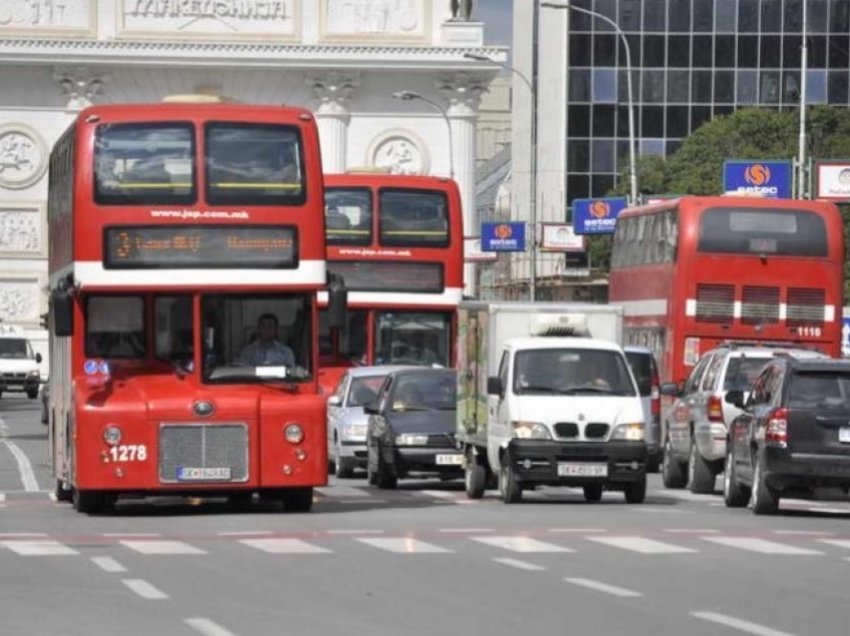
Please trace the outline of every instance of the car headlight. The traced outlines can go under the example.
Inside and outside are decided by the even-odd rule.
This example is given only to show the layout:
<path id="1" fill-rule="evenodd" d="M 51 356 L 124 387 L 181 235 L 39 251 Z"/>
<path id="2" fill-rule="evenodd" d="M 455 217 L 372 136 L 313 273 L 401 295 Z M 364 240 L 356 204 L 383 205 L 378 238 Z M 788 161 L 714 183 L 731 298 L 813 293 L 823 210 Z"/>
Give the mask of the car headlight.
<path id="1" fill-rule="evenodd" d="M 543 423 L 523 421 L 514 421 L 512 424 L 514 438 L 525 439 L 547 440 L 551 439 L 551 435 L 548 429 Z"/>
<path id="2" fill-rule="evenodd" d="M 402 434 L 395 437 L 395 444 L 401 446 L 425 446 L 428 442 L 428 435 L 408 434 Z"/>
<path id="3" fill-rule="evenodd" d="M 615 427 L 611 436 L 610 440 L 641 441 L 645 441 L 645 425 L 641 422 L 636 422 L 634 423 L 627 423 L 621 424 Z"/>
<path id="4" fill-rule="evenodd" d="M 343 440 L 352 440 L 365 439 L 367 432 L 367 425 L 363 424 L 347 424 L 341 427 L 340 433 Z"/>

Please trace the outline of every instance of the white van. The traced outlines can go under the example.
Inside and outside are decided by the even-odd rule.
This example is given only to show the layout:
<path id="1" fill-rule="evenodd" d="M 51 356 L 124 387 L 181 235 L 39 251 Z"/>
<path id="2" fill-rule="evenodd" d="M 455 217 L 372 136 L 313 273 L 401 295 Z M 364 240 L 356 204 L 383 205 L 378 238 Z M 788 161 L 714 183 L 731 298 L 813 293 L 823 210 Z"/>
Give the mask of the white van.
<path id="1" fill-rule="evenodd" d="M 9 325 L 0 325 L 0 395 L 4 392 L 25 392 L 30 399 L 37 399 L 39 392 L 40 380 L 39 364 L 42 359 L 40 354 L 34 354 L 31 343 L 25 336 L 22 328 Z"/>

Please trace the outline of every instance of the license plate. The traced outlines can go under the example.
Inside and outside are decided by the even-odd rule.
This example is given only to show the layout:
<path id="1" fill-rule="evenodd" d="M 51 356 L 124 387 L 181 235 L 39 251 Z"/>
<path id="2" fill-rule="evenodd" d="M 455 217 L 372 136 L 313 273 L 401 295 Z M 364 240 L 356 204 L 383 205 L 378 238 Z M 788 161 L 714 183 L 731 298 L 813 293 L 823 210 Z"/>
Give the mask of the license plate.
<path id="1" fill-rule="evenodd" d="M 183 481 L 214 481 L 229 480 L 231 477 L 231 471 L 230 467 L 207 467 L 203 468 L 197 467 L 180 467 L 177 471 L 177 479 Z"/>
<path id="2" fill-rule="evenodd" d="M 606 463 L 567 462 L 559 462 L 557 470 L 558 476 L 565 477 L 608 477 L 608 467 Z"/>
<path id="3" fill-rule="evenodd" d="M 441 454 L 436 456 L 436 465 L 462 465 L 464 456 L 461 454 Z"/>
<path id="4" fill-rule="evenodd" d="M 839 442 L 844 443 L 850 443 L 850 426 L 849 426 L 839 428 Z"/>

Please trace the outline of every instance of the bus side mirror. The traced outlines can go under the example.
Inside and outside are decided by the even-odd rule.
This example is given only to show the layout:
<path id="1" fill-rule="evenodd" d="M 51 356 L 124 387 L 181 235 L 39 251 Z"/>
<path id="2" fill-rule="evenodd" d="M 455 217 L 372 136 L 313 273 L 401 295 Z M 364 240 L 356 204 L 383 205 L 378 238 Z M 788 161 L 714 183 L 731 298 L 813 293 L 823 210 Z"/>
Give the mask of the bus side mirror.
<path id="1" fill-rule="evenodd" d="M 43 359 L 40 353 L 37 353 L 36 352 L 34 360 L 35 358 L 36 363 L 40 364 L 41 363 Z"/>
<path id="2" fill-rule="evenodd" d="M 331 329 L 341 329 L 345 327 L 347 320 L 347 291 L 344 286 L 342 278 L 338 276 L 334 276 L 331 280 L 328 286 L 328 322 Z"/>
<path id="3" fill-rule="evenodd" d="M 51 296 L 52 323 L 54 334 L 58 337 L 67 337 L 72 335 L 74 327 L 73 313 L 74 309 L 72 296 L 66 291 L 55 290 Z"/>

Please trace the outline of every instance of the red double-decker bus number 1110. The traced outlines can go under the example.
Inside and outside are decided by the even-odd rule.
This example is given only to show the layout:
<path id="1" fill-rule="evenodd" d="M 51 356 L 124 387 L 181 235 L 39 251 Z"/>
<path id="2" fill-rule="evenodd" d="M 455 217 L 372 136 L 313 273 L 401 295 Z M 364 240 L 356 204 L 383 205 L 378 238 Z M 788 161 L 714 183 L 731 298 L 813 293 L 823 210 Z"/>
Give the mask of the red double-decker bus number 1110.
<path id="1" fill-rule="evenodd" d="M 116 462 L 135 461 L 145 461 L 147 458 L 147 449 L 145 445 L 119 445 L 110 447 L 109 452 L 111 460 Z"/>
<path id="2" fill-rule="evenodd" d="M 800 336 L 807 337 L 822 337 L 822 328 L 815 326 L 804 326 L 798 328 L 798 332 Z"/>

